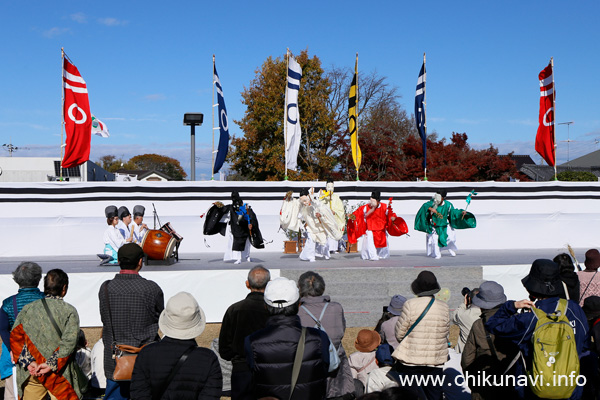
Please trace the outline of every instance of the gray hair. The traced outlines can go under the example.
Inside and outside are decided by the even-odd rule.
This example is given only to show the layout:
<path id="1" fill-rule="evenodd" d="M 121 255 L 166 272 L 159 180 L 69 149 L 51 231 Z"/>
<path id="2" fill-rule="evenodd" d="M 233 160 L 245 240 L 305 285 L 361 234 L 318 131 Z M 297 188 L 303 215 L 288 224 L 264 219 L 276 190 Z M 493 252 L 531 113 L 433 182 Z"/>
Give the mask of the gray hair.
<path id="1" fill-rule="evenodd" d="M 298 283 L 300 297 L 317 297 L 323 295 L 325 288 L 325 283 L 323 278 L 317 273 L 312 271 L 308 271 L 299 276 Z"/>
<path id="2" fill-rule="evenodd" d="M 266 268 L 261 265 L 257 265 L 250 270 L 248 274 L 248 282 L 251 289 L 259 290 L 263 290 L 266 288 L 267 284 L 270 280 L 270 271 Z"/>
<path id="3" fill-rule="evenodd" d="M 19 286 L 19 288 L 32 287 L 38 287 L 40 281 L 42 276 L 42 269 L 37 263 L 33 262 L 26 262 L 21 262 L 12 274 L 13 275 L 13 279 Z"/>

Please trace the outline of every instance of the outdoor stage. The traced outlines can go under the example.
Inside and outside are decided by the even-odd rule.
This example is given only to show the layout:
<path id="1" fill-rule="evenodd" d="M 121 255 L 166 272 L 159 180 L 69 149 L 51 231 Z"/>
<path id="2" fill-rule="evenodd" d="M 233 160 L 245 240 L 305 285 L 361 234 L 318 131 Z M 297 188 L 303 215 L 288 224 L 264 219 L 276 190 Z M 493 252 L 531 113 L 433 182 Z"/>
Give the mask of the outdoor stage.
<path id="1" fill-rule="evenodd" d="M 382 306 L 387 305 L 394 294 L 401 294 L 408 298 L 414 296 L 410 290 L 410 284 L 421 270 L 428 269 L 435 273 L 442 288 L 448 288 L 452 294 L 449 303 L 451 309 L 456 308 L 462 300 L 460 292 L 463 287 L 477 287 L 483 280 L 495 280 L 504 286 L 509 299 L 521 299 L 527 296 L 519 280 L 526 275 L 533 260 L 537 258 L 551 258 L 567 249 L 562 248 L 539 250 L 463 250 L 459 248 L 458 255 L 451 258 L 445 251 L 442 258 L 438 260 L 425 256 L 424 251 L 409 251 L 393 250 L 389 259 L 374 262 L 362 260 L 357 253 L 341 253 L 332 255 L 330 260 L 317 259 L 314 263 L 300 261 L 297 255 L 252 250 L 252 262 L 235 265 L 231 262 L 223 262 L 221 253 L 201 253 L 184 256 L 179 263 L 168 266 L 144 266 L 141 275 L 158 283 L 164 291 L 165 301 L 179 291 L 187 291 L 194 295 L 205 312 L 208 322 L 220 322 L 225 311 L 229 305 L 245 297 L 248 292 L 244 284 L 249 269 L 253 266 L 260 264 L 270 269 L 272 277 L 283 276 L 296 280 L 304 271 L 313 270 L 325 277 L 326 293 L 344 306 L 348 326 L 373 326 L 380 317 Z M 113 277 L 120 269 L 115 266 L 99 266 L 99 260 L 91 256 L 79 257 L 56 257 L 0 258 L 0 293 L 6 296 L 16 292 L 17 287 L 12 278 L 11 273 L 21 260 L 37 261 L 45 271 L 55 268 L 61 268 L 69 274 L 70 282 L 69 290 L 65 300 L 75 306 L 80 311 L 81 327 L 102 326 L 98 309 L 98 293 L 101 283 Z M 577 258 L 583 262 L 585 249 L 576 249 Z"/>
<path id="2" fill-rule="evenodd" d="M 6 296 L 17 291 L 9 273 L 23 260 L 39 261 L 45 271 L 57 267 L 68 271 L 71 281 L 67 300 L 79 308 L 82 326 L 100 326 L 97 293 L 102 282 L 113 277 L 118 267 L 99 267 L 95 254 L 103 250 L 102 236 L 107 226 L 104 210 L 107 205 L 126 206 L 131 210 L 138 204 L 145 206 L 147 226 L 158 228 L 168 222 L 183 238 L 179 252 L 181 261 L 176 265 L 162 267 L 146 266 L 141 275 L 159 283 L 167 299 L 178 291 L 184 290 L 194 294 L 205 311 L 209 322 L 219 322 L 228 306 L 246 296 L 245 280 L 249 267 L 261 263 L 271 270 L 273 276 L 285 276 L 295 280 L 304 271 L 314 269 L 323 275 L 327 285 L 326 293 L 344 305 L 349 326 L 373 326 L 392 295 L 400 294 L 411 297 L 410 286 L 421 268 L 432 267 L 442 286 L 451 290 L 450 308 L 456 308 L 462 300 L 459 293 L 463 286 L 476 287 L 485 279 L 493 279 L 504 285 L 509 298 L 519 299 L 525 296 L 520 281 L 535 258 L 551 258 L 566 250 L 567 243 L 576 248 L 578 260 L 582 263 L 586 249 L 599 247 L 597 230 L 600 225 L 600 182 L 336 182 L 335 191 L 344 201 L 348 212 L 369 198 L 372 191 L 379 190 L 384 203 L 392 196 L 394 212 L 406 220 L 410 234 L 389 239 L 392 258 L 377 262 L 363 262 L 358 254 L 339 254 L 326 261 L 300 262 L 296 256 L 283 254 L 284 232 L 279 229 L 279 213 L 284 195 L 290 189 L 297 196 L 301 188 L 324 188 L 325 182 L 266 182 L 211 181 L 207 182 L 0 183 L 0 244 L 0 293 Z M 238 191 L 244 201 L 251 205 L 258 218 L 263 236 L 268 243 L 263 250 L 252 250 L 253 262 L 237 266 L 221 260 L 227 242 L 221 235 L 203 236 L 203 215 L 216 200 L 229 204 L 231 191 Z M 417 211 L 440 188 L 448 190 L 448 199 L 457 208 L 465 209 L 465 197 L 473 189 L 477 192 L 468 208 L 477 218 L 477 228 L 457 231 L 458 255 L 455 259 L 445 254 L 440 261 L 425 257 L 425 234 L 412 229 Z M 161 221 L 153 221 L 153 205 Z"/>

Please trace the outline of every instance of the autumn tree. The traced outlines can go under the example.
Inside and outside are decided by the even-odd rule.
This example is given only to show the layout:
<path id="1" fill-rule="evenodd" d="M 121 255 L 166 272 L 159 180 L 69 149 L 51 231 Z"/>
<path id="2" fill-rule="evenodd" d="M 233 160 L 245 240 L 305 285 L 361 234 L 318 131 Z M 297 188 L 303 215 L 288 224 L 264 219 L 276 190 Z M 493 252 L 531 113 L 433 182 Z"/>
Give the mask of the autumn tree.
<path id="1" fill-rule="evenodd" d="M 113 173 L 120 169 L 133 169 L 133 165 L 130 162 L 112 155 L 105 155 L 100 157 L 96 164 L 100 165 L 104 169 L 112 173 Z"/>
<path id="2" fill-rule="evenodd" d="M 180 181 L 185 179 L 187 176 L 179 161 L 173 158 L 166 156 L 155 154 L 145 154 L 133 157 L 129 161 L 133 168 L 131 169 L 148 170 L 154 170 L 166 174 L 174 180 Z"/>
<path id="3" fill-rule="evenodd" d="M 522 179 L 523 175 L 519 173 L 513 160 L 509 157 L 499 156 L 497 148 L 490 144 L 489 148 L 481 150 L 472 149 L 467 143 L 468 137 L 466 133 L 453 133 L 449 144 L 445 139 L 438 140 L 428 137 L 427 142 L 427 178 L 431 181 L 509 181 L 511 177 Z M 416 135 L 412 135 L 405 140 L 402 149 L 404 155 L 401 173 L 397 176 L 397 180 L 414 180 L 423 178 L 422 162 L 423 158 L 421 138 Z"/>
<path id="4" fill-rule="evenodd" d="M 275 58 L 269 57 L 256 72 L 256 76 L 242 93 L 242 103 L 247 107 L 242 119 L 236 122 L 244 133 L 244 136 L 232 138 L 228 159 L 232 169 L 239 178 L 250 180 L 283 180 L 285 173 L 285 162 L 283 121 L 285 97 L 285 90 L 287 75 L 285 58 Z M 288 170 L 288 176 L 294 180 L 307 180 L 322 179 L 327 176 L 337 163 L 336 156 L 332 143 L 335 134 L 333 113 L 327 107 L 330 90 L 330 83 L 325 75 L 317 56 L 310 58 L 306 49 L 295 58 L 302 68 L 298 103 L 302 136 L 298 160 L 298 172 Z"/>
<path id="5" fill-rule="evenodd" d="M 397 173 L 402 156 L 401 146 L 405 138 L 417 131 L 411 118 L 399 103 L 400 96 L 396 87 L 390 84 L 386 78 L 374 72 L 358 74 L 358 139 L 362 154 L 362 161 L 360 171 L 360 180 L 393 180 Z M 355 179 L 356 173 L 351 154 L 348 126 L 348 93 L 354 71 L 349 68 L 340 68 L 334 67 L 327 73 L 332 88 L 329 100 L 329 106 L 335 117 L 337 133 L 335 143 L 340 164 L 336 175 L 338 179 Z"/>

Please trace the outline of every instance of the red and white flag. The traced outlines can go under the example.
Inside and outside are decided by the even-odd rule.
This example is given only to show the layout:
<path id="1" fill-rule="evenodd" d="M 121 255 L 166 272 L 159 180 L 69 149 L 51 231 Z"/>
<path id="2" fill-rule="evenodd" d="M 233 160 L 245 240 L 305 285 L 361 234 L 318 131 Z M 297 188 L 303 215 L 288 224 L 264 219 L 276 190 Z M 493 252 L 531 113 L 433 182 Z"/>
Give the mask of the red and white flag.
<path id="1" fill-rule="evenodd" d="M 539 126 L 537 132 L 535 144 L 535 149 L 551 167 L 555 165 L 554 107 L 554 101 L 555 97 L 552 64 L 551 62 L 547 67 L 542 70 L 539 75 L 540 87 L 540 99 Z"/>
<path id="2" fill-rule="evenodd" d="M 66 133 L 66 142 L 65 153 L 62 162 L 62 167 L 65 168 L 75 167 L 89 160 L 91 138 L 92 118 L 90 110 L 87 87 L 77 68 L 64 57 L 63 82 L 63 92 L 64 96 L 63 115 Z"/>

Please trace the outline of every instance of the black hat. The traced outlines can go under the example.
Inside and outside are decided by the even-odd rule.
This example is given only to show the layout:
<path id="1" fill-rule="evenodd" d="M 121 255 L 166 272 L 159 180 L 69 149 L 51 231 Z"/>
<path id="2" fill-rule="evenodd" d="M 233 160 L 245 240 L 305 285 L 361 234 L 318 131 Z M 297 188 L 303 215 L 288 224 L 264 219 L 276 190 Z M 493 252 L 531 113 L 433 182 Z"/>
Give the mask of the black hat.
<path id="1" fill-rule="evenodd" d="M 308 196 L 309 194 L 309 190 L 305 188 L 304 188 L 300 190 L 300 196 Z"/>
<path id="2" fill-rule="evenodd" d="M 590 296 L 585 298 L 582 309 L 585 313 L 588 320 L 596 318 L 600 316 L 600 297 L 596 296 Z"/>
<path id="3" fill-rule="evenodd" d="M 133 215 L 134 217 L 141 216 L 143 217 L 145 213 L 145 207 L 141 205 L 135 205 L 133 209 Z"/>
<path id="4" fill-rule="evenodd" d="M 440 189 L 435 192 L 439 194 L 440 194 L 442 198 L 446 198 L 447 194 L 447 190 L 445 189 Z"/>
<path id="5" fill-rule="evenodd" d="M 379 191 L 373 191 L 370 197 L 378 201 L 380 201 L 381 197 L 381 192 Z"/>
<path id="6" fill-rule="evenodd" d="M 529 293 L 550 297 L 555 297 L 564 294 L 563 284 L 560 278 L 560 269 L 557 263 L 548 259 L 536 259 L 533 263 L 529 273 L 526 277 L 522 279 L 522 283 Z"/>
<path id="7" fill-rule="evenodd" d="M 329 178 L 328 178 L 326 182 L 327 183 L 334 183 L 333 179 Z"/>
<path id="8" fill-rule="evenodd" d="M 120 219 L 122 219 L 126 217 L 131 215 L 131 214 L 126 206 L 120 206 L 118 210 L 118 215 Z"/>
<path id="9" fill-rule="evenodd" d="M 434 274 L 430 271 L 422 271 L 412 283 L 411 288 L 414 294 L 418 296 L 427 296 L 432 295 L 440 291 L 440 287 Z"/>
<path id="10" fill-rule="evenodd" d="M 118 215 L 118 211 L 116 206 L 112 205 L 111 206 L 107 206 L 105 209 L 105 212 L 106 218 L 113 218 L 117 216 Z"/>
<path id="11" fill-rule="evenodd" d="M 118 260 L 121 267 L 126 269 L 131 268 L 135 268 L 138 264 L 139 260 L 143 258 L 144 254 L 142 248 L 138 245 L 134 243 L 127 243 L 119 248 L 118 253 Z"/>
<path id="12" fill-rule="evenodd" d="M 241 206 L 243 204 L 243 200 L 241 198 L 239 194 L 239 192 L 235 191 L 231 193 L 232 204 L 237 205 Z"/>

